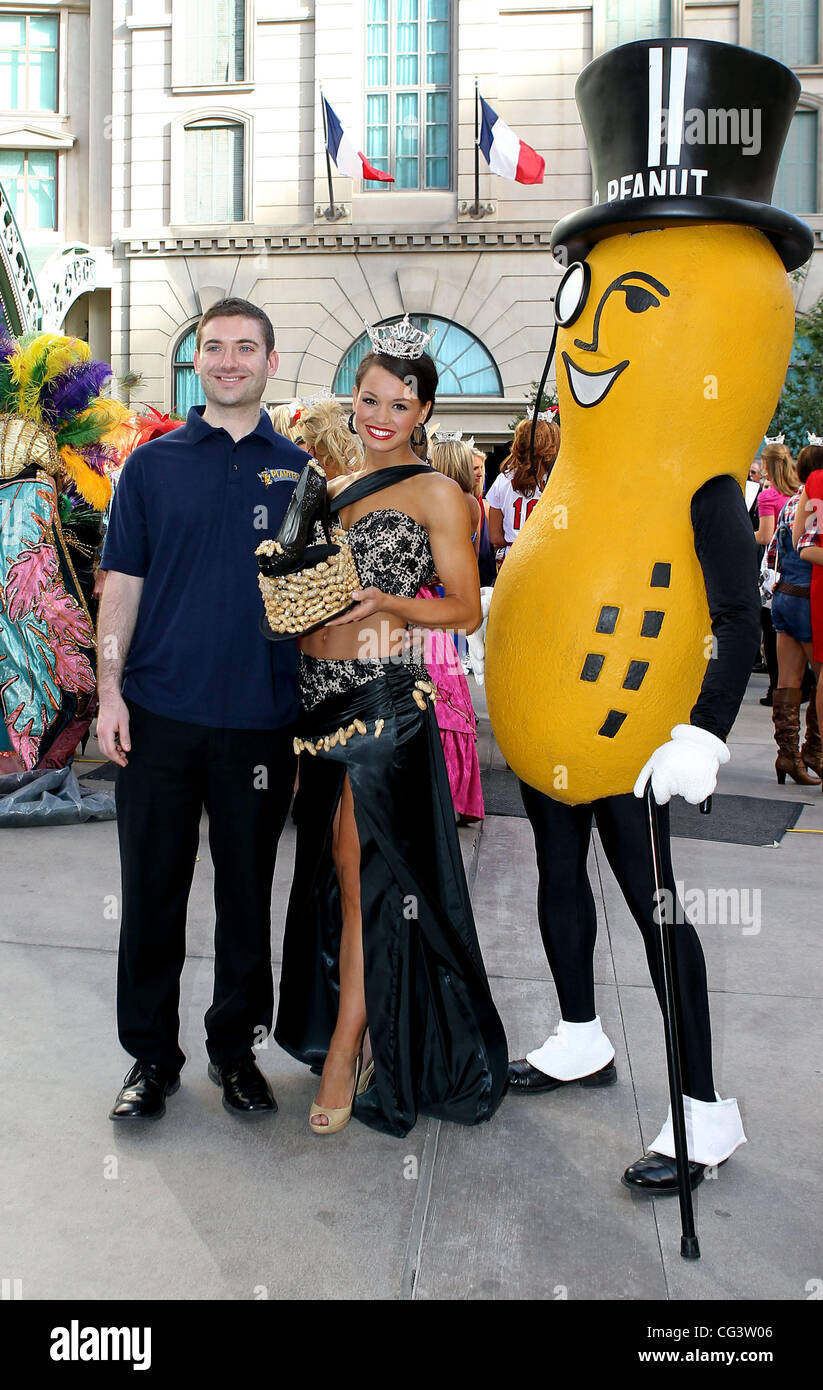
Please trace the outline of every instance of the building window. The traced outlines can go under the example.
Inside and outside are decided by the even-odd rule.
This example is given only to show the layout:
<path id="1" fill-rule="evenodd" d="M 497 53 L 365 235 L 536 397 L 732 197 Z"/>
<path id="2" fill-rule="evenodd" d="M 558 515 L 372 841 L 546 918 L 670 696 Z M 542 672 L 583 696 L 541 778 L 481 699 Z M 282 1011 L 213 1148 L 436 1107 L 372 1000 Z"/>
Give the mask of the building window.
<path id="1" fill-rule="evenodd" d="M 437 332 L 428 345 L 427 350 L 436 364 L 439 376 L 438 395 L 462 395 L 503 396 L 503 390 L 500 375 L 494 360 L 479 339 L 453 322 L 431 315 L 410 314 L 410 320 L 415 326 L 429 332 L 436 328 Z M 357 366 L 372 346 L 368 334 L 363 334 L 349 349 L 339 365 L 335 378 L 333 389 L 336 394 L 348 395 L 352 392 Z M 383 321 L 384 325 L 399 322 L 403 316 L 397 315 Z"/>
<path id="2" fill-rule="evenodd" d="M 196 329 L 192 328 L 179 343 L 174 355 L 173 372 L 173 398 L 172 409 L 177 415 L 185 416 L 191 406 L 206 404 L 199 377 L 194 369 L 193 358 L 196 345 Z"/>
<path id="3" fill-rule="evenodd" d="M 217 117 L 198 120 L 187 125 L 184 130 L 184 222 L 194 224 L 217 224 L 244 221 L 244 193 L 245 128 L 242 124 Z"/>
<path id="4" fill-rule="evenodd" d="M 53 151 L 29 150 L 0 150 L 0 179 L 19 226 L 25 229 L 57 229 L 57 153 Z"/>
<path id="5" fill-rule="evenodd" d="M 182 6 L 182 24 L 179 33 L 175 80 L 184 85 L 215 87 L 228 83 L 243 82 L 246 77 L 246 0 L 185 0 Z"/>
<path id="6" fill-rule="evenodd" d="M 636 40 L 670 37 L 671 33 L 671 0 L 606 0 L 605 11 L 606 48 L 610 48 Z"/>
<path id="7" fill-rule="evenodd" d="M 818 61 L 818 0 L 752 0 L 752 47 L 791 66 L 815 65 Z"/>
<path id="8" fill-rule="evenodd" d="M 16 14 L 0 15 L 0 110 L 23 110 L 56 111 L 58 104 L 58 40 L 59 20 L 57 16 Z"/>
<path id="9" fill-rule="evenodd" d="M 818 211 L 817 169 L 818 131 L 818 112 L 801 110 L 794 114 L 778 169 L 772 201 L 774 205 L 794 213 L 810 214 Z"/>
<path id="10" fill-rule="evenodd" d="M 367 0 L 366 113 L 366 155 L 376 168 L 394 174 L 395 184 L 367 183 L 367 189 L 448 189 L 451 185 L 450 0 Z"/>

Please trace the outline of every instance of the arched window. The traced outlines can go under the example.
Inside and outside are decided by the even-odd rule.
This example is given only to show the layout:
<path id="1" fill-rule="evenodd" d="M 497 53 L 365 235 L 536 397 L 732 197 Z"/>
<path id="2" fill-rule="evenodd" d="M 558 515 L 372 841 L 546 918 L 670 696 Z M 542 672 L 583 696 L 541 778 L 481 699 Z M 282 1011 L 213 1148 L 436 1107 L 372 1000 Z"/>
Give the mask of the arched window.
<path id="1" fill-rule="evenodd" d="M 213 224 L 239 222 L 245 219 L 244 193 L 245 129 L 241 123 L 232 121 L 224 116 L 196 120 L 186 124 L 184 131 L 184 221 L 190 224 Z"/>
<path id="2" fill-rule="evenodd" d="M 194 370 L 193 357 L 196 344 L 196 331 L 194 326 L 180 341 L 175 352 L 173 367 L 173 396 L 172 409 L 177 414 L 185 416 L 191 406 L 205 404 L 205 397 L 202 390 L 200 379 Z"/>
<path id="3" fill-rule="evenodd" d="M 438 395 L 503 396 L 502 382 L 496 364 L 480 340 L 466 330 L 445 319 L 430 315 L 410 314 L 410 320 L 415 326 L 427 332 L 438 330 L 426 349 L 435 361 L 439 376 Z M 358 363 L 372 347 L 368 335 L 364 333 L 349 349 L 338 367 L 333 387 L 334 393 L 346 395 L 351 393 Z M 383 321 L 380 326 L 399 322 L 403 316 L 396 315 Z"/>

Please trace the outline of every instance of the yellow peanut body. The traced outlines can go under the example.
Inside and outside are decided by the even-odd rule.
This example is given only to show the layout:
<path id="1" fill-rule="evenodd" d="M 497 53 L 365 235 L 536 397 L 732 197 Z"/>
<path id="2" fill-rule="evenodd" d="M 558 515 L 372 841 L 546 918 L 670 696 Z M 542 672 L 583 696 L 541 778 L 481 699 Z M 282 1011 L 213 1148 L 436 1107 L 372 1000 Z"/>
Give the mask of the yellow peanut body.
<path id="1" fill-rule="evenodd" d="M 573 804 L 630 792 L 643 764 L 678 722 L 687 722 L 711 656 L 711 629 L 703 575 L 696 555 L 690 510 L 692 495 L 711 477 L 729 473 L 742 485 L 781 391 L 794 333 L 793 299 L 786 271 L 765 235 L 749 227 L 700 224 L 609 236 L 589 254 L 591 284 L 583 315 L 558 335 L 556 368 L 563 444 L 546 491 L 510 551 L 495 586 L 487 633 L 486 684 L 493 730 L 506 760 L 522 779 L 555 799 Z M 643 308 L 643 291 L 658 301 Z"/>

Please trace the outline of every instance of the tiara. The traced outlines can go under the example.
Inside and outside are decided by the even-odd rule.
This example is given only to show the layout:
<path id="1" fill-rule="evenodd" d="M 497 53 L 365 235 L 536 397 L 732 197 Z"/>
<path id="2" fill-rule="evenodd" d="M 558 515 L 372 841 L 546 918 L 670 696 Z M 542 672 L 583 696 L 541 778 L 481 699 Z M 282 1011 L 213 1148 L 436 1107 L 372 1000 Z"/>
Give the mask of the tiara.
<path id="1" fill-rule="evenodd" d="M 815 446 L 819 446 L 823 445 L 823 436 L 819 436 L 811 432 L 807 432 L 807 437 L 809 445 Z"/>
<path id="2" fill-rule="evenodd" d="M 782 433 L 774 437 L 764 436 L 764 440 L 767 445 L 772 444 L 783 444 L 785 441 L 785 434 Z"/>
<path id="3" fill-rule="evenodd" d="M 462 430 L 450 431 L 438 429 L 432 432 L 431 437 L 434 443 L 463 442 L 470 446 L 474 445 L 474 438 L 470 437 L 464 440 Z"/>
<path id="4" fill-rule="evenodd" d="M 317 392 L 309 397 L 299 397 L 299 404 L 301 411 L 307 410 L 313 406 L 324 402 L 337 399 L 329 388 L 324 386 Z"/>
<path id="5" fill-rule="evenodd" d="M 388 325 L 371 326 L 364 320 L 368 334 L 375 352 L 394 357 L 412 360 L 420 357 L 424 351 L 426 346 L 436 333 L 436 328 L 427 333 L 411 324 L 407 313 L 401 321 Z"/>

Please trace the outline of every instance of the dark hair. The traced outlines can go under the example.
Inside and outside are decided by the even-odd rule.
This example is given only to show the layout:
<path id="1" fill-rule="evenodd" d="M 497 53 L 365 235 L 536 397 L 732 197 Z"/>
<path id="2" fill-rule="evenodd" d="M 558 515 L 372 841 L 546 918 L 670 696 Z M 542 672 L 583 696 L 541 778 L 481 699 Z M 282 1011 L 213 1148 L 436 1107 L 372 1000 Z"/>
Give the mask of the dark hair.
<path id="1" fill-rule="evenodd" d="M 371 351 L 359 363 L 355 377 L 355 387 L 359 390 L 364 376 L 371 367 L 376 365 L 391 373 L 408 387 L 422 404 L 430 406 L 425 419 L 430 419 L 435 402 L 438 383 L 438 373 L 433 359 L 425 352 L 415 359 L 405 359 L 391 356 L 387 354 Z"/>
<path id="2" fill-rule="evenodd" d="M 267 357 L 275 347 L 275 338 L 273 325 L 265 311 L 250 302 L 240 298 L 229 297 L 216 302 L 203 313 L 198 323 L 196 333 L 196 346 L 200 349 L 203 330 L 207 323 L 217 317 L 241 316 L 252 318 L 261 324 Z"/>
<path id="3" fill-rule="evenodd" d="M 804 486 L 812 472 L 823 467 L 823 446 L 817 445 L 806 445 L 799 451 L 796 462 L 796 469 L 800 483 Z"/>

